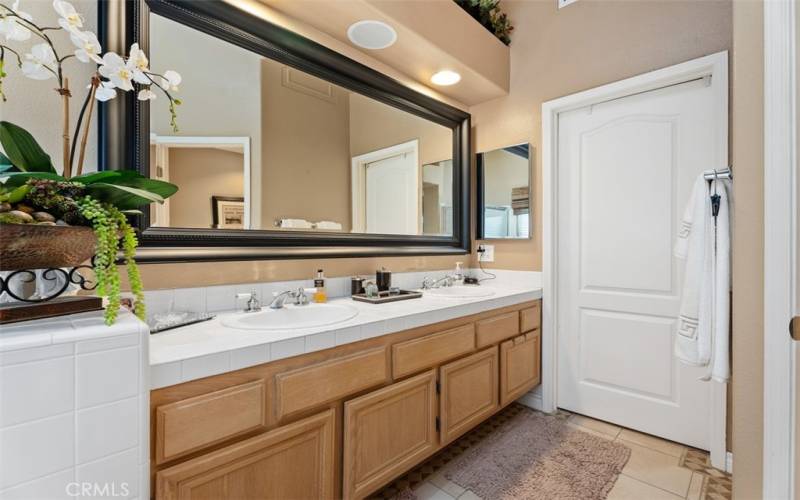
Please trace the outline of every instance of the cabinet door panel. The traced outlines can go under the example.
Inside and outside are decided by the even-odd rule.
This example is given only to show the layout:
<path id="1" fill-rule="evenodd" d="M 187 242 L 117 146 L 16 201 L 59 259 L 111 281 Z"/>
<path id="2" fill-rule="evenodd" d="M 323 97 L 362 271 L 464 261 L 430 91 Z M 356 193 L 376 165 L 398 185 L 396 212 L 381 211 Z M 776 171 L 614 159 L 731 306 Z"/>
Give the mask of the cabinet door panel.
<path id="1" fill-rule="evenodd" d="M 441 444 L 447 444 L 491 415 L 498 408 L 498 348 L 495 346 L 463 359 L 442 366 L 440 370 L 440 391 Z"/>
<path id="2" fill-rule="evenodd" d="M 501 366 L 500 375 L 500 393 L 501 405 L 505 405 L 515 400 L 540 383 L 540 330 L 536 330 L 505 342 L 500 347 Z"/>
<path id="3" fill-rule="evenodd" d="M 344 408 L 344 498 L 362 498 L 421 461 L 437 449 L 436 414 L 436 370 L 430 370 L 419 375 L 346 402 Z"/>
<path id="4" fill-rule="evenodd" d="M 327 499 L 334 497 L 334 410 L 329 410 L 320 414 L 277 429 L 158 472 L 156 476 L 156 499 L 161 500 L 196 500 L 200 499 L 221 500 L 313 498 Z"/>

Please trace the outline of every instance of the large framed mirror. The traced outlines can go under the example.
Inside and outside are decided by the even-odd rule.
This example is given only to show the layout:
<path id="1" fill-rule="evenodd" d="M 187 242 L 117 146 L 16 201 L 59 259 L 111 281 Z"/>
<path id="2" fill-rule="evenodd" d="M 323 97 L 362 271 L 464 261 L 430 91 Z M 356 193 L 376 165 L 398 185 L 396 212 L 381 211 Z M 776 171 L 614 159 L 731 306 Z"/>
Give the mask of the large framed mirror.
<path id="1" fill-rule="evenodd" d="M 532 204 L 531 183 L 531 147 L 527 143 L 505 147 L 477 154 L 477 238 L 481 240 L 494 239 L 527 239 L 531 237 L 532 218 L 531 209 Z"/>
<path id="2" fill-rule="evenodd" d="M 150 206 L 136 221 L 141 234 L 140 261 L 200 260 L 452 254 L 469 252 L 470 114 L 412 90 L 388 77 L 323 46 L 222 1 L 130 0 L 100 3 L 105 46 L 111 48 L 137 41 L 149 56 L 152 67 L 171 68 L 182 74 L 177 132 L 171 127 L 168 107 L 132 99 L 108 102 L 101 111 L 101 166 L 134 164 L 142 174 L 177 184 L 180 190 L 163 205 Z"/>

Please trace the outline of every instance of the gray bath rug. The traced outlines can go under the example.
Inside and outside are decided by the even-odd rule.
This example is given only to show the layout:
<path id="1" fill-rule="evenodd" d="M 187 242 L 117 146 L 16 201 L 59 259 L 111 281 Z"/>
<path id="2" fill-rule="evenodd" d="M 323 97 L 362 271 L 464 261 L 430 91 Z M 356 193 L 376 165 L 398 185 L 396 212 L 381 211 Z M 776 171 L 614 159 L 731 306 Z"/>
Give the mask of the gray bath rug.
<path id="1" fill-rule="evenodd" d="M 624 445 L 583 432 L 567 425 L 565 421 L 526 408 L 499 426 L 493 433 L 446 465 L 442 470 L 446 478 L 484 499 L 531 500 L 601 500 L 606 498 L 630 456 L 631 450 Z"/>

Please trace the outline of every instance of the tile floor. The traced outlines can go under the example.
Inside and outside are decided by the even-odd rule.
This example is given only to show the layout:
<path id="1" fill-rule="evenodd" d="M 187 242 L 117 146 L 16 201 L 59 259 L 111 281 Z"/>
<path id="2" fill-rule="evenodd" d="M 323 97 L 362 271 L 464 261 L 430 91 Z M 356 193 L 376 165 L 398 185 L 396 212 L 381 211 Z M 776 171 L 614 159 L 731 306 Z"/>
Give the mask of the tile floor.
<path id="1" fill-rule="evenodd" d="M 583 416 L 560 412 L 552 418 L 566 418 L 567 425 L 603 438 L 623 443 L 631 449 L 631 456 L 608 497 L 609 500 L 674 500 L 679 499 L 698 500 L 703 499 L 726 500 L 731 498 L 730 476 L 710 467 L 707 453 L 672 442 Z M 424 464 L 416 468 L 375 496 L 375 498 L 404 498 L 403 489 L 411 487 L 418 500 L 479 500 L 478 496 L 448 480 L 438 470 L 451 459 L 492 431 L 497 426 L 492 424 L 492 420 L 503 419 L 505 414 L 513 410 L 513 406 L 502 412 L 485 424 L 464 437 Z"/>

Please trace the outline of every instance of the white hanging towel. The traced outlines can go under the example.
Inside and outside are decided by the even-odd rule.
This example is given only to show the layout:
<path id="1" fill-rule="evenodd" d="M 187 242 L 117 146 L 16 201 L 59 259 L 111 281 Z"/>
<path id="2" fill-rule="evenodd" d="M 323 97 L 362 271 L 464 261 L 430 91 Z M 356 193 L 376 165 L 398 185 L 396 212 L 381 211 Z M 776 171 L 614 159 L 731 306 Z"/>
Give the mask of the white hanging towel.
<path id="1" fill-rule="evenodd" d="M 684 284 L 675 343 L 675 353 L 682 362 L 692 365 L 709 367 L 708 374 L 702 379 L 726 382 L 730 374 L 729 360 L 730 268 L 730 223 L 729 198 L 724 180 L 713 180 L 710 186 L 702 173 L 696 181 L 682 220 L 674 251 L 676 257 L 686 259 Z M 712 212 L 711 193 L 720 195 L 720 209 L 715 222 Z"/>

